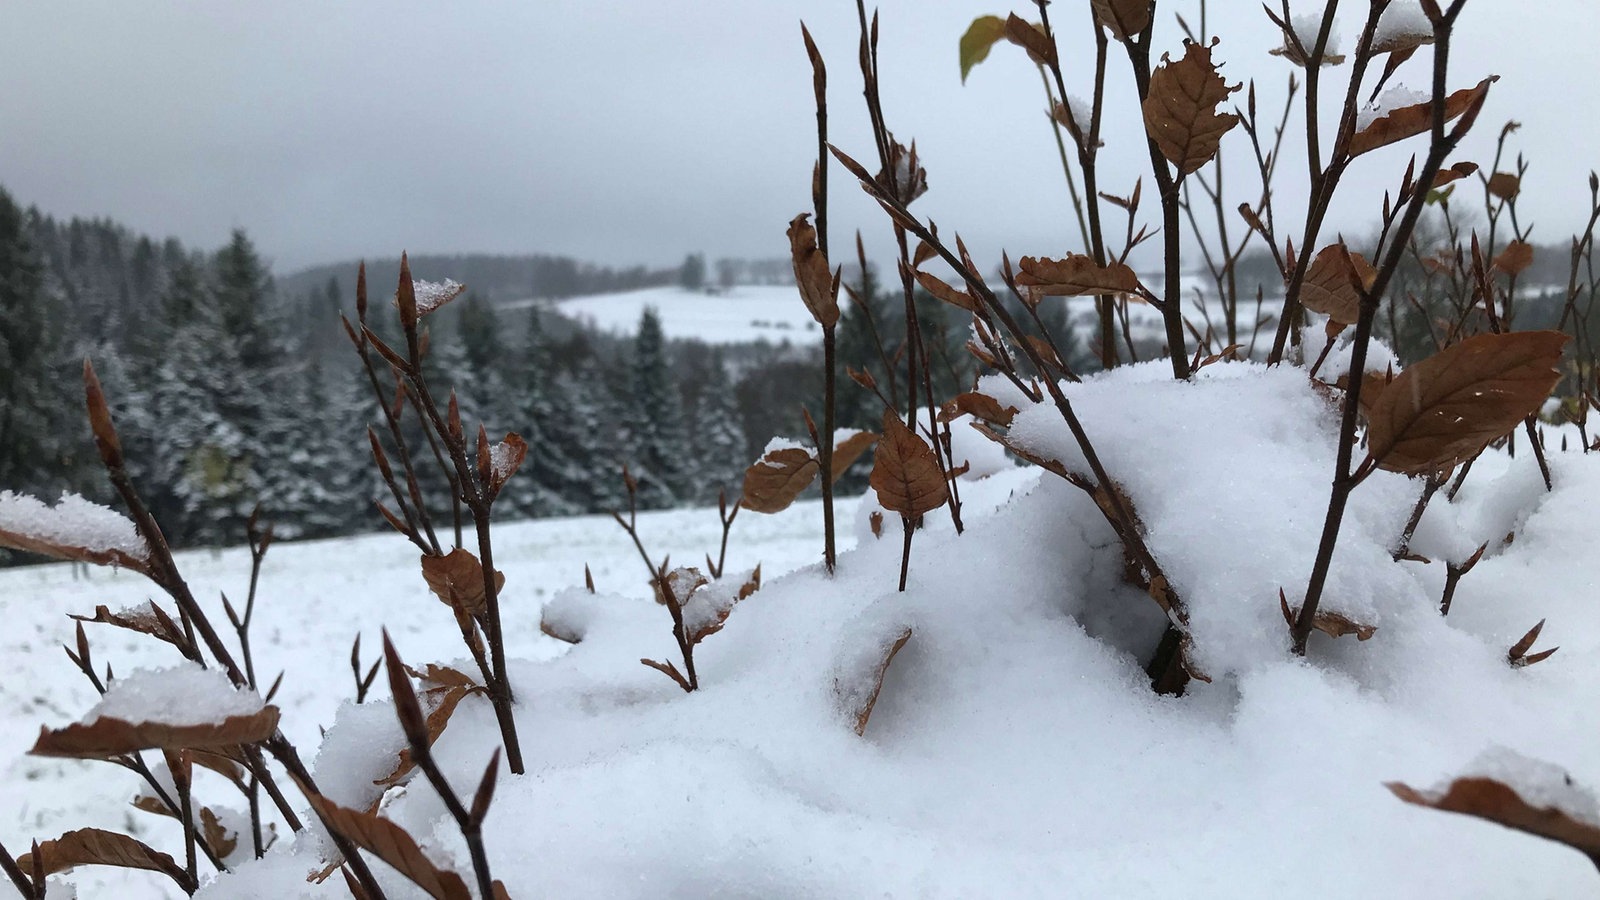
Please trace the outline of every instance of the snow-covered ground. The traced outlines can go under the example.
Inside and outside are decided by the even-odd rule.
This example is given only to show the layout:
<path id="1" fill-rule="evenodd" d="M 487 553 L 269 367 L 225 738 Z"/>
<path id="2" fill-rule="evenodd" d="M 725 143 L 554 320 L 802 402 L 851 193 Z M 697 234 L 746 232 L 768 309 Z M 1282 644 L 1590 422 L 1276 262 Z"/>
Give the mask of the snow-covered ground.
<path id="1" fill-rule="evenodd" d="M 761 560 L 768 578 L 696 653 L 702 690 L 689 695 L 637 660 L 674 658 L 665 611 L 651 600 L 625 536 L 605 519 L 536 522 L 500 531 L 525 778 L 502 774 L 486 826 L 488 855 L 512 897 L 1438 897 L 1585 897 L 1600 885 L 1592 865 L 1573 850 L 1476 820 L 1400 803 L 1383 782 L 1429 787 L 1471 770 L 1529 777 L 1530 796 L 1600 818 L 1592 795 L 1507 751 L 1561 766 L 1578 786 L 1599 787 L 1600 558 L 1594 554 L 1600 454 L 1551 450 L 1554 493 L 1546 493 L 1530 453 L 1484 455 L 1454 503 L 1436 497 L 1410 547 L 1431 562 L 1390 558 L 1421 483 L 1380 471 L 1355 491 L 1328 580 L 1324 609 L 1377 628 L 1370 640 L 1314 634 L 1307 659 L 1291 656 L 1277 590 L 1297 604 L 1313 559 L 1333 465 L 1337 413 L 1296 368 L 1222 362 L 1178 383 L 1160 362 L 1127 367 L 1064 387 L 1189 611 L 1196 663 L 1212 678 L 1179 699 L 1154 695 L 1141 668 L 1165 623 L 1149 597 L 1125 581 L 1121 548 L 1089 498 L 1059 478 L 985 457 L 961 483 L 965 534 L 940 509 L 915 537 L 907 592 L 895 591 L 902 545 L 895 516 L 875 538 L 872 497 L 842 502 L 841 529 L 855 540 L 831 579 L 818 566 L 818 507 L 804 503 L 775 518 L 741 514 L 729 566 L 736 573 Z M 309 749 L 330 724 L 313 768 L 326 793 L 364 808 L 401 743 L 381 680 L 367 706 L 348 705 L 347 641 L 386 622 L 408 662 L 457 660 L 456 634 L 422 584 L 414 551 L 396 536 L 275 548 L 267 566 L 258 638 L 264 674 L 290 669 L 280 700 L 289 734 Z M 82 824 L 149 829 L 148 818 L 121 805 L 133 782 L 101 765 L 19 757 L 38 725 L 75 720 L 95 700 L 54 646 L 71 634 L 60 613 L 139 601 L 148 588 L 128 575 L 75 582 L 63 567 L 0 573 L 1 649 L 18 674 L 0 683 L 8 844 Z M 343 897 L 343 884 L 306 885 L 326 849 L 310 834 L 204 888 L 202 898 Z M 465 845 L 432 790 L 419 782 L 387 793 L 382 815 L 409 829 L 437 862 L 469 872 Z M 465 698 L 434 752 L 465 793 L 498 742 L 488 703 Z M 690 510 L 646 518 L 650 548 L 689 565 L 716 543 L 715 514 Z M 1011 439 L 1077 469 L 1078 452 L 1053 408 L 1019 401 Z M 187 556 L 187 575 L 203 593 L 241 593 L 246 560 L 231 552 Z M 1532 668 L 1509 667 L 1506 649 L 1540 618 L 1548 620 L 1536 650 L 1562 650 Z M 1487 542 L 1485 556 L 1460 583 L 1448 619 L 1436 609 L 1447 569 Z M 117 634 L 97 634 L 99 653 L 123 671 L 154 658 Z M 909 630 L 861 736 L 854 727 L 883 655 Z M 536 631 L 542 605 L 582 641 L 565 652 Z M 377 865 L 390 898 L 422 896 Z M 583 562 L 593 565 L 599 594 L 581 590 Z M 983 386 L 1011 403 L 1000 380 Z"/>
<path id="2" fill-rule="evenodd" d="M 180 848 L 168 823 L 128 805 L 140 779 L 110 764 L 26 756 L 42 725 L 61 726 L 82 716 L 99 698 L 60 649 L 74 639 L 69 613 L 92 614 L 97 604 L 116 610 L 145 601 L 155 588 L 140 575 L 96 568 L 87 579 L 75 578 L 69 564 L 0 570 L 0 655 L 6 674 L 0 681 L 0 842 L 14 853 L 25 852 L 31 839 L 47 839 L 73 828 L 91 826 L 127 831 L 170 851 Z M 365 666 L 381 653 L 380 626 L 386 626 L 408 661 L 444 661 L 460 656 L 457 628 L 421 578 L 416 550 L 392 532 L 342 540 L 278 544 L 270 549 L 264 567 L 253 635 L 258 670 L 266 682 L 286 671 L 276 703 L 284 709 L 282 727 L 310 759 L 340 703 L 354 694 L 349 658 L 351 641 L 360 632 Z M 507 576 L 504 606 L 511 654 L 532 660 L 551 658 L 567 647 L 539 633 L 540 608 L 560 589 L 583 583 L 586 562 L 600 590 L 636 595 L 647 592 L 645 570 L 627 536 L 608 515 L 509 523 L 496 528 L 496 564 Z M 729 550 L 729 570 L 761 565 L 769 579 L 821 559 L 819 504 L 805 501 L 774 517 L 741 512 Z M 641 513 L 640 533 L 651 552 L 688 564 L 715 550 L 721 532 L 715 509 Z M 241 549 L 179 553 L 179 564 L 197 597 L 216 600 L 221 592 L 241 603 L 247 587 L 249 556 Z M 109 626 L 86 624 L 99 668 L 108 662 L 121 675 L 144 666 L 173 666 L 176 661 L 168 646 Z M 172 887 L 158 877 L 89 867 L 73 874 L 85 900 L 117 893 L 124 900 L 167 896 Z M 660 654 L 671 646 L 670 624 L 659 611 Z M 372 697 L 388 698 L 381 671 Z M 218 601 L 214 612 L 218 626 L 227 627 Z"/>
<path id="3" fill-rule="evenodd" d="M 800 301 L 795 287 L 743 285 L 719 292 L 689 291 L 673 286 L 575 298 L 559 302 L 558 312 L 606 331 L 630 335 L 636 333 L 643 310 L 652 306 L 659 314 L 666 337 L 676 339 L 695 339 L 716 345 L 764 340 L 774 343 L 821 344 L 821 332 Z M 512 303 L 505 308 L 515 308 L 520 304 Z"/>

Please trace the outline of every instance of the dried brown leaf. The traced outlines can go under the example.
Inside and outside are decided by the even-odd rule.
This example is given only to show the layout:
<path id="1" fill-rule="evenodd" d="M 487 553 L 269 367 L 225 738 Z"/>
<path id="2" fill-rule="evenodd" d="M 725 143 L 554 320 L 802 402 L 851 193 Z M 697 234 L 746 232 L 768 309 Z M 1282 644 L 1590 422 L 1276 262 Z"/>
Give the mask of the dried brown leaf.
<path id="1" fill-rule="evenodd" d="M 1368 452 L 1381 468 L 1409 474 L 1422 474 L 1447 468 L 1472 457 L 1538 410 L 1560 378 L 1559 363 L 1568 336 L 1554 330 L 1475 335 L 1404 370 L 1378 397 L 1369 413 Z"/>
<path id="2" fill-rule="evenodd" d="M 1055 58 L 1055 47 L 1040 27 L 1026 21 L 1013 13 L 1009 15 L 1004 25 L 1004 37 L 1012 43 L 1022 47 L 1034 62 L 1041 65 L 1049 65 Z"/>
<path id="3" fill-rule="evenodd" d="M 149 571 L 148 550 L 141 547 L 142 552 L 135 554 L 123 549 L 112 547 L 92 547 L 74 544 L 58 538 L 40 535 L 35 535 L 0 527 L 0 548 L 9 548 L 46 556 L 55 559 L 126 568 L 143 574 Z"/>
<path id="4" fill-rule="evenodd" d="M 821 470 L 818 462 L 809 451 L 794 446 L 770 451 L 746 470 L 741 505 L 756 512 L 775 513 L 787 508 L 811 483 Z"/>
<path id="5" fill-rule="evenodd" d="M 1347 251 L 1340 243 L 1322 249 L 1313 260 L 1304 278 L 1300 302 L 1307 309 L 1328 315 L 1332 321 L 1345 325 L 1354 325 L 1359 318 L 1361 298 L 1355 287 L 1355 282 L 1358 278 L 1364 290 L 1370 290 L 1376 279 L 1376 271 L 1361 254 Z"/>
<path id="6" fill-rule="evenodd" d="M 1463 161 L 1441 169 L 1436 175 L 1431 185 L 1432 189 L 1437 190 L 1453 182 L 1476 173 L 1479 168 L 1477 164 L 1469 161 Z"/>
<path id="7" fill-rule="evenodd" d="M 460 702 L 471 694 L 482 692 L 483 688 L 474 684 L 469 687 L 457 685 L 432 689 L 423 693 L 433 701 L 425 720 L 427 743 L 431 747 L 443 733 Z M 400 750 L 396 767 L 387 775 L 373 782 L 377 785 L 388 787 L 397 784 L 409 774 L 415 766 L 409 747 Z"/>
<path id="8" fill-rule="evenodd" d="M 371 853 L 392 867 L 435 900 L 472 900 L 472 896 L 461 876 L 455 872 L 437 867 L 422 851 L 412 836 L 398 825 L 373 814 L 342 807 L 315 793 L 308 793 L 307 798 L 320 817 L 335 831 L 359 847 Z"/>
<path id="9" fill-rule="evenodd" d="M 17 859 L 18 866 L 25 871 L 34 869 L 36 863 L 45 875 L 59 873 L 80 865 L 101 865 L 158 872 L 167 875 L 187 891 L 193 891 L 193 886 L 186 871 L 171 856 L 157 851 L 127 835 L 95 828 L 71 830 L 57 839 L 35 844 L 35 853 L 24 854 Z"/>
<path id="10" fill-rule="evenodd" d="M 809 223 L 810 213 L 802 213 L 792 220 L 787 231 L 791 246 L 792 261 L 797 285 L 803 302 L 814 318 L 825 330 L 834 327 L 840 315 L 837 301 L 837 283 L 827 259 L 818 248 L 816 229 Z"/>
<path id="11" fill-rule="evenodd" d="M 1513 240 L 1496 256 L 1493 262 L 1494 267 L 1513 277 L 1519 275 L 1534 262 L 1534 249 L 1531 244 L 1520 240 Z"/>
<path id="12" fill-rule="evenodd" d="M 881 662 L 869 675 L 870 683 L 865 692 L 860 693 L 850 690 L 848 686 L 836 682 L 835 687 L 836 692 L 841 698 L 854 697 L 858 700 L 853 709 L 845 710 L 852 720 L 855 732 L 859 736 L 863 735 L 882 689 L 883 681 L 889 667 L 895 657 L 908 641 L 912 634 L 912 629 L 906 626 L 890 645 Z"/>
<path id="13" fill-rule="evenodd" d="M 1097 22 L 1108 30 L 1118 41 L 1125 41 L 1131 36 L 1135 37 L 1149 27 L 1152 17 L 1150 0 L 1090 0 Z"/>
<path id="14" fill-rule="evenodd" d="M 874 465 L 869 481 L 883 507 L 907 518 L 916 518 L 944 505 L 948 498 L 948 487 L 942 475 L 933 449 L 899 419 L 893 410 L 885 410 L 883 420 L 884 438 L 875 455 Z"/>
<path id="15" fill-rule="evenodd" d="M 223 826 L 215 813 L 208 807 L 201 807 L 199 814 L 201 829 L 205 841 L 219 857 L 225 858 L 233 853 L 238 844 L 238 833 L 229 831 Z"/>
<path id="16" fill-rule="evenodd" d="M 1561 843 L 1582 853 L 1600 866 L 1600 826 L 1576 819 L 1556 807 L 1536 807 L 1523 798 L 1516 789 L 1490 777 L 1462 777 L 1454 780 L 1442 791 L 1420 791 L 1398 782 L 1389 782 L 1384 785 L 1404 802 L 1437 810 L 1465 814 L 1496 823 L 1505 827 Z"/>
<path id="17" fill-rule="evenodd" d="M 879 441 L 879 435 L 869 431 L 858 431 L 834 445 L 831 463 L 831 482 L 836 483 L 861 456 L 867 450 Z"/>
<path id="18" fill-rule="evenodd" d="M 1091 256 L 1069 253 L 1064 259 L 1022 257 L 1018 263 L 1020 271 L 1016 277 L 1017 285 L 1027 288 L 1026 297 L 1031 304 L 1036 306 L 1045 296 L 1088 296 L 1135 293 L 1139 288 L 1138 278 L 1131 268 L 1119 262 L 1103 267 L 1097 264 Z"/>
<path id="19" fill-rule="evenodd" d="M 1212 60 L 1212 45 L 1187 42 L 1184 57 L 1175 63 L 1165 56 L 1162 63 L 1151 75 L 1148 95 L 1142 104 L 1147 132 L 1167 160 L 1177 166 L 1180 177 L 1196 171 L 1216 156 L 1221 137 L 1239 123 L 1238 117 L 1230 113 L 1218 113 L 1215 108 L 1240 87 L 1228 87 Z"/>
<path id="20" fill-rule="evenodd" d="M 1354 157 L 1428 131 L 1432 128 L 1432 101 L 1391 110 L 1376 118 L 1352 137 L 1348 150 L 1349 156 Z M 1460 90 L 1447 96 L 1445 102 L 1445 118 L 1447 122 L 1456 119 L 1481 100 L 1498 76 L 1490 76 L 1474 87 Z"/>
<path id="21" fill-rule="evenodd" d="M 971 415 L 975 419 L 1003 426 L 1009 426 L 1018 409 L 1014 406 L 1003 406 L 994 398 L 980 392 L 966 392 L 947 402 L 941 410 L 940 421 L 949 422 L 963 414 Z"/>
<path id="22" fill-rule="evenodd" d="M 70 618 L 83 622 L 101 623 L 148 635 L 171 644 L 179 644 L 183 635 L 168 626 L 172 621 L 169 615 L 163 620 L 164 613 L 158 615 L 154 601 L 146 601 L 143 605 L 112 613 L 106 605 L 96 606 L 93 616 L 69 614 Z"/>
<path id="23" fill-rule="evenodd" d="M 915 277 L 919 284 L 932 295 L 939 300 L 970 312 L 979 312 L 981 307 L 977 299 L 969 292 L 958 290 L 940 279 L 925 272 L 917 271 Z"/>
<path id="24" fill-rule="evenodd" d="M 425 554 L 421 557 L 422 572 L 429 587 L 445 604 L 479 618 L 487 614 L 487 602 L 482 565 L 476 556 L 463 548 L 456 548 L 444 556 Z M 496 593 L 503 587 L 505 580 L 504 572 L 496 571 Z"/>
<path id="25" fill-rule="evenodd" d="M 1509 201 L 1515 199 L 1520 192 L 1520 178 L 1515 174 L 1508 172 L 1494 172 L 1487 180 L 1487 189 L 1492 196 Z"/>
<path id="26" fill-rule="evenodd" d="M 77 758 L 104 758 L 151 749 L 218 748 L 264 741 L 275 733 L 279 719 L 279 709 L 269 705 L 254 714 L 228 717 L 219 722 L 194 725 L 176 725 L 154 722 L 132 722 L 103 716 L 90 723 L 74 723 L 58 730 L 43 728 L 33 748 L 29 751 L 32 755 Z"/>

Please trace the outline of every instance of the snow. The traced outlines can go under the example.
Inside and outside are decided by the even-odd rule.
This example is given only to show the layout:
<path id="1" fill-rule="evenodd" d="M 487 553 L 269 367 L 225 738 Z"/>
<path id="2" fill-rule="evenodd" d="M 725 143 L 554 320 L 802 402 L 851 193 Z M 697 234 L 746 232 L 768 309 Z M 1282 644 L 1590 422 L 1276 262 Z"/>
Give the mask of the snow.
<path id="1" fill-rule="evenodd" d="M 775 344 L 784 342 L 820 346 L 822 333 L 801 302 L 794 286 L 763 286 L 743 285 L 717 293 L 693 292 L 677 287 L 660 287 L 620 293 L 575 298 L 559 302 L 556 308 L 561 314 L 586 322 L 602 330 L 623 334 L 635 333 L 645 307 L 654 307 L 660 316 L 664 334 L 671 339 L 693 339 L 712 344 L 726 344 L 765 340 Z"/>
<path id="2" fill-rule="evenodd" d="M 194 662 L 173 668 L 135 671 L 114 680 L 101 700 L 83 717 L 84 724 L 92 724 L 102 717 L 136 723 L 147 722 L 178 726 L 216 723 L 230 717 L 254 715 L 265 706 L 259 694 L 235 688 L 225 673 L 218 669 L 204 669 Z"/>
<path id="3" fill-rule="evenodd" d="M 1312 389 L 1303 370 L 1241 362 L 1207 367 L 1190 383 L 1173 383 L 1163 362 L 1132 366 L 1063 387 L 1140 514 L 1153 550 L 1190 607 L 1196 654 L 1214 679 L 1178 699 L 1154 695 L 1142 668 L 1166 621 L 1151 599 L 1124 581 L 1122 551 L 1087 495 L 1039 469 L 1010 466 L 962 484 L 964 534 L 939 509 L 914 533 L 908 591 L 896 591 L 902 545 L 898 517 L 872 538 L 873 498 L 840 501 L 844 549 L 832 578 L 820 567 L 819 505 L 800 502 L 778 516 L 741 515 L 730 543 L 729 586 L 760 561 L 766 579 L 695 652 L 702 689 L 689 695 L 638 659 L 678 660 L 671 625 L 626 534 L 602 517 L 508 525 L 496 531 L 496 563 L 508 574 L 503 605 L 527 776 L 502 773 L 484 831 L 495 873 L 516 897 L 802 896 L 1005 897 L 1580 896 L 1593 891 L 1593 867 L 1578 853 L 1534 837 L 1399 803 L 1383 782 L 1436 783 L 1468 770 L 1499 771 L 1538 798 L 1592 815 L 1593 804 L 1550 770 L 1481 751 L 1495 745 L 1562 765 L 1577 785 L 1600 785 L 1592 686 L 1600 677 L 1599 561 L 1592 550 L 1600 454 L 1551 453 L 1556 492 L 1546 495 L 1530 453 L 1486 455 L 1435 524 L 1461 545 L 1495 542 L 1460 585 L 1448 619 L 1436 613 L 1445 562 L 1395 562 L 1389 557 L 1421 483 L 1378 472 L 1354 493 L 1326 594 L 1327 607 L 1379 627 L 1369 642 L 1314 636 L 1307 659 L 1291 655 L 1276 591 L 1296 603 L 1309 573 L 1332 470 L 1337 410 Z M 403 540 L 388 535 L 272 549 L 257 610 L 259 670 L 289 669 L 280 698 L 288 734 L 312 757 L 321 723 L 332 725 L 314 760 L 319 784 L 343 803 L 372 802 L 401 742 L 382 680 L 364 705 L 349 704 L 348 638 L 386 622 L 404 659 L 470 667 Z M 1 648 L 30 671 L 29 685 L 0 683 L 5 794 L 20 811 L 0 824 L 7 846 L 83 823 L 122 826 L 120 769 L 19 756 L 37 719 L 84 706 L 87 689 L 59 659 L 60 612 L 94 602 L 136 602 L 149 587 L 124 572 L 81 584 L 60 566 L 0 572 Z M 345 896 L 341 883 L 305 885 L 321 844 L 309 835 L 207 886 L 201 897 Z M 433 859 L 469 873 L 465 845 L 433 791 L 417 779 L 382 796 L 384 814 L 413 833 Z M 464 699 L 434 750 L 449 777 L 467 794 L 498 741 L 491 706 L 478 695 Z M 714 509 L 640 514 L 642 538 L 653 555 L 696 560 L 721 537 Z M 1055 413 L 984 382 L 1017 413 L 1013 435 L 1077 468 L 1083 463 Z M 184 554 L 179 563 L 203 597 L 247 577 L 244 552 Z M 154 879 L 85 869 L 72 875 L 88 896 L 150 897 Z M 1506 648 L 1541 617 L 1553 658 L 1522 670 L 1506 665 Z M 97 657 L 146 661 L 151 641 L 104 628 L 94 630 Z M 888 649 L 908 628 L 912 634 L 888 668 L 863 736 L 854 720 Z M 566 645 L 539 633 L 540 616 L 582 640 Z M 176 847 L 169 825 L 154 822 L 147 837 L 164 848 Z M 416 897 L 379 865 L 391 897 Z M 555 586 L 580 584 L 590 562 L 597 592 Z"/>
<path id="4" fill-rule="evenodd" d="M 1395 84 L 1385 89 L 1374 102 L 1362 107 L 1357 114 L 1356 127 L 1358 132 L 1364 130 L 1377 120 L 1396 110 L 1431 102 L 1431 94 L 1421 91 L 1409 88 L 1401 84 Z"/>
<path id="5" fill-rule="evenodd" d="M 1080 134 L 1087 136 L 1091 130 L 1093 107 L 1089 102 L 1076 95 L 1068 94 L 1067 105 Z"/>
<path id="6" fill-rule="evenodd" d="M 1296 36 L 1308 54 L 1313 51 L 1321 31 L 1323 13 L 1293 15 L 1290 21 Z M 1340 44 L 1337 18 L 1335 20 L 1324 49 L 1324 56 L 1335 56 L 1339 54 Z"/>
<path id="7" fill-rule="evenodd" d="M 0 492 L 0 529 L 66 546 L 83 548 L 97 552 L 119 551 L 136 559 L 143 559 L 148 551 L 145 541 L 138 534 L 133 522 L 120 513 L 71 493 L 64 493 L 54 506 L 48 506 L 34 497 L 7 490 Z"/>
<path id="8" fill-rule="evenodd" d="M 452 279 L 447 279 L 442 282 L 432 282 L 420 280 L 413 280 L 413 285 L 418 315 L 427 315 L 461 293 L 466 287 Z"/>
<path id="9" fill-rule="evenodd" d="M 1486 777 L 1500 782 L 1514 789 L 1525 802 L 1534 807 L 1556 809 L 1581 822 L 1600 827 L 1600 803 L 1593 791 L 1574 783 L 1570 775 L 1560 766 L 1526 756 L 1506 747 L 1494 746 L 1480 753 L 1459 777 Z M 1435 790 L 1447 789 L 1446 783 Z"/>
<path id="10" fill-rule="evenodd" d="M 1380 19 L 1375 32 L 1373 46 L 1380 52 L 1397 47 L 1413 46 L 1419 43 L 1430 43 L 1433 38 L 1433 27 L 1418 0 L 1392 0 Z"/>
<path id="11" fill-rule="evenodd" d="M 782 467 L 769 462 L 765 458 L 774 453 L 786 450 L 799 450 L 815 456 L 815 450 L 807 443 L 795 439 L 779 436 L 770 439 L 763 449 L 759 463 L 776 468 Z"/>

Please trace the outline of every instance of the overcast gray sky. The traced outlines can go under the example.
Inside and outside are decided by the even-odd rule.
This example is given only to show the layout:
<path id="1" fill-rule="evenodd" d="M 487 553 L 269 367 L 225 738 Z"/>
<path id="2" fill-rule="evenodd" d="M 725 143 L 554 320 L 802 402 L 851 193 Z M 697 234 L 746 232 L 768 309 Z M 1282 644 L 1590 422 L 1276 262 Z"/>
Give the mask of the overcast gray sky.
<path id="1" fill-rule="evenodd" d="M 828 58 L 835 141 L 870 159 L 855 62 L 855 11 L 851 0 L 544 0 L 520 3 L 154 2 L 10 2 L 0 25 L 0 182 L 20 200 L 57 215 L 112 216 L 140 230 L 213 248 L 244 226 L 280 272 L 339 259 L 422 251 L 557 252 L 610 263 L 676 263 L 686 252 L 757 257 L 786 254 L 786 221 L 807 207 L 814 136 L 809 74 L 798 31 L 803 17 Z M 917 209 L 965 235 L 978 255 L 1059 254 L 1077 246 L 1061 172 L 1045 125 L 1039 76 L 1018 48 L 1003 45 L 961 85 L 956 40 L 977 14 L 1031 11 L 1030 2 L 884 0 L 882 62 L 887 116 L 901 139 L 916 138 L 933 186 Z M 1486 162 L 1497 127 L 1510 117 L 1524 124 L 1514 143 L 1532 159 L 1523 209 L 1547 242 L 1571 232 L 1586 212 L 1588 171 L 1600 167 L 1600 90 L 1591 69 L 1595 0 L 1469 0 L 1453 61 L 1453 87 L 1500 73 L 1475 138 L 1458 156 Z M 1256 1 L 1210 0 L 1211 30 L 1225 35 L 1216 52 L 1230 81 L 1256 78 L 1264 110 L 1280 102 L 1290 65 L 1265 51 L 1279 42 Z M 1112 57 L 1103 189 L 1124 194 L 1147 168 L 1126 59 Z M 1361 158 L 1334 226 L 1363 232 L 1417 141 Z M 1051 9 L 1066 36 L 1070 89 L 1088 96 L 1093 44 L 1081 24 L 1087 0 L 1058 0 Z M 888 226 L 842 173 L 836 180 L 836 227 L 883 235 Z M 1161 49 L 1181 49 L 1173 10 L 1197 24 L 1200 0 L 1165 0 L 1156 39 Z M 1289 149 L 1279 208 L 1291 213 L 1305 193 L 1303 151 Z M 1367 3 L 1344 0 L 1338 29 L 1352 47 Z M 1422 87 L 1428 79 L 1425 55 L 1404 68 L 1398 80 Z M 1237 131 L 1223 146 L 1241 157 L 1248 145 Z"/>

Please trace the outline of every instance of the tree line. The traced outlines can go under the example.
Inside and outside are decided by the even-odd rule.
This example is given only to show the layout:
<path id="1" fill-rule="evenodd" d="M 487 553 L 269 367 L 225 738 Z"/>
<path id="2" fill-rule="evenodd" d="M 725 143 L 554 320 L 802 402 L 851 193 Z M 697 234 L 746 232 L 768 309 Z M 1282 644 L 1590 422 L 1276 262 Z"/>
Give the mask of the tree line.
<path id="1" fill-rule="evenodd" d="M 371 502 L 381 494 L 365 430 L 379 418 L 378 402 L 338 319 L 354 316 L 353 271 L 331 275 L 315 286 L 285 291 L 242 229 L 215 252 L 152 239 L 107 219 L 58 219 L 18 204 L 0 188 L 0 487 L 51 498 L 66 490 L 111 503 L 82 414 L 81 362 L 92 357 L 114 405 L 132 475 L 177 547 L 237 543 L 257 503 L 283 538 L 327 537 L 382 526 Z M 562 317 L 550 302 L 515 311 L 498 310 L 486 292 L 474 291 L 432 317 L 428 364 L 437 384 L 455 387 L 466 422 L 482 421 L 491 433 L 520 432 L 532 447 L 529 463 L 501 505 L 511 516 L 552 516 L 609 511 L 623 504 L 623 463 L 639 478 L 642 508 L 714 502 L 720 489 L 736 497 L 744 467 L 765 441 L 774 406 L 796 412 L 809 381 L 784 381 L 790 366 L 815 372 L 811 349 L 761 344 L 723 348 L 666 340 L 656 313 L 647 309 L 633 338 L 598 333 Z M 375 279 L 370 318 L 380 334 L 390 325 L 392 286 Z M 423 485 L 440 507 L 449 508 L 440 477 Z M 456 277 L 442 265 L 418 278 Z"/>

